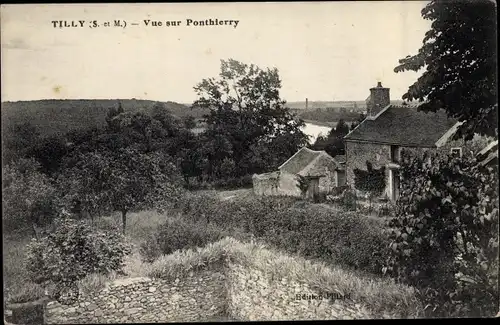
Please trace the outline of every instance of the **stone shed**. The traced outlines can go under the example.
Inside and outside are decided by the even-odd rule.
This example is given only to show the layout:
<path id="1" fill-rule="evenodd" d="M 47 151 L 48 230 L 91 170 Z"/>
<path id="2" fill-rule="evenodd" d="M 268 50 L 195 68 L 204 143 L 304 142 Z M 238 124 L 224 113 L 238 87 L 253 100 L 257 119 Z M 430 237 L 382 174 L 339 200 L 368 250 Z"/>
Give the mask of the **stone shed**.
<path id="1" fill-rule="evenodd" d="M 329 155 L 324 151 L 315 151 L 304 147 L 299 150 L 279 167 L 278 171 L 262 174 L 257 174 L 253 175 L 253 187 L 255 195 L 272 195 L 301 196 L 301 192 L 298 186 L 300 177 L 301 176 L 310 180 L 310 186 L 315 188 L 309 188 L 307 192 L 317 194 L 329 194 L 335 187 L 345 186 L 345 156 L 338 156 L 334 158 Z"/>

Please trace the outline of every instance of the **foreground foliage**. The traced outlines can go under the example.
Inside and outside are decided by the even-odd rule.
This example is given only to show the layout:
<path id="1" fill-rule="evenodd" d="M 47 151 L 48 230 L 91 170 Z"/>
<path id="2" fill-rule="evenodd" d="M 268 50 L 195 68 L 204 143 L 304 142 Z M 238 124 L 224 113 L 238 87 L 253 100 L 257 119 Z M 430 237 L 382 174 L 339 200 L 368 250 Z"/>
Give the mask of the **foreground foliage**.
<path id="1" fill-rule="evenodd" d="M 416 157 L 404 152 L 401 173 L 401 196 L 397 204 L 396 216 L 389 220 L 390 234 L 390 253 L 384 270 L 398 279 L 420 289 L 422 298 L 427 303 L 426 310 L 430 316 L 493 316 L 498 310 L 498 168 L 480 168 L 474 158 L 466 155 L 462 158 L 433 156 Z"/>

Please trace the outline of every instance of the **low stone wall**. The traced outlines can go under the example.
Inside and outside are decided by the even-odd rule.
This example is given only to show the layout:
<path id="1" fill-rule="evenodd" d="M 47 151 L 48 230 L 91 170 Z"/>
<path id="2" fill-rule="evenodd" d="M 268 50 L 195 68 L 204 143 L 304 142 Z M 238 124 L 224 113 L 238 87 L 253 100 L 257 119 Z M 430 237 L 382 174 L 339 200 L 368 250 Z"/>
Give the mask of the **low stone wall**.
<path id="1" fill-rule="evenodd" d="M 222 272 L 202 271 L 169 281 L 165 280 L 155 280 L 147 278 L 133 278 L 114 281 L 101 290 L 93 294 L 80 296 L 78 302 L 72 305 L 62 305 L 56 302 L 51 302 L 47 304 L 45 315 L 45 324 L 102 323 L 157 322 L 201 321 L 213 318 L 225 312 L 226 304 L 225 276 Z"/>
<path id="2" fill-rule="evenodd" d="M 186 322 L 232 320 L 250 321 L 257 320 L 319 320 L 393 318 L 400 318 L 401 310 L 412 317 L 418 305 L 412 289 L 391 283 L 377 283 L 370 279 L 358 278 L 349 285 L 349 273 L 340 269 L 334 270 L 322 264 L 313 263 L 303 258 L 289 256 L 266 248 L 262 244 L 250 243 L 241 243 L 230 237 L 185 254 L 175 253 L 158 262 L 151 275 L 163 279 L 140 278 L 124 279 L 113 281 L 97 292 L 80 296 L 78 301 L 72 305 L 62 305 L 56 302 L 50 302 L 45 309 L 45 324 L 95 323 Z M 380 302 L 387 303 L 387 307 L 380 308 Z M 369 306 L 368 301 L 375 302 L 374 306 Z M 337 285 L 343 278 L 345 283 Z M 342 288 L 347 291 L 344 296 Z M 387 286 L 388 294 L 384 291 Z"/>
<path id="3" fill-rule="evenodd" d="M 242 321 L 269 320 L 326 320 L 349 319 L 368 319 L 373 317 L 363 306 L 352 301 L 349 296 L 335 295 L 320 295 L 306 283 L 301 283 L 289 278 L 276 279 L 262 271 L 254 268 L 246 268 L 239 265 L 231 265 L 228 270 L 229 290 L 229 302 L 228 311 L 235 318 Z"/>

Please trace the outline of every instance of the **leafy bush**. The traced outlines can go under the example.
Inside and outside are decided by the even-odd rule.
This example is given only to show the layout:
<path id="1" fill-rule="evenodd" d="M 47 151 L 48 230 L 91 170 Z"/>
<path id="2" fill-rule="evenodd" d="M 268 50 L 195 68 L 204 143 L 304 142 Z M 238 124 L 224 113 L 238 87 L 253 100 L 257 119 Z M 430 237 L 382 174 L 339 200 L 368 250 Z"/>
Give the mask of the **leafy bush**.
<path id="1" fill-rule="evenodd" d="M 26 265 L 30 279 L 36 283 L 53 282 L 61 289 L 67 285 L 72 285 L 89 274 L 94 273 L 108 274 L 113 271 L 121 271 L 124 266 L 124 257 L 130 253 L 130 246 L 124 242 L 124 238 L 117 230 L 107 233 L 95 230 L 83 222 L 70 219 L 61 219 L 53 231 L 39 240 L 33 240 L 28 246 L 27 252 Z"/>
<path id="2" fill-rule="evenodd" d="M 498 307 L 498 169 L 482 168 L 477 165 L 475 159 L 466 155 L 462 158 L 433 155 L 426 157 L 415 157 L 403 152 L 403 161 L 401 171 L 401 195 L 397 203 L 396 217 L 389 219 L 390 235 L 390 252 L 384 270 L 401 281 L 419 287 L 423 301 L 427 304 L 427 312 L 433 316 L 477 316 L 494 315 Z"/>
<path id="3" fill-rule="evenodd" d="M 362 191 L 367 193 L 369 200 L 371 210 L 371 205 L 372 199 L 382 194 L 384 190 L 386 185 L 385 174 L 385 168 L 384 166 L 378 169 L 373 168 L 372 164 L 368 160 L 366 163 L 367 169 L 368 170 L 354 169 L 355 181 L 355 188 Z"/>
<path id="4" fill-rule="evenodd" d="M 193 222 L 181 219 L 172 219 L 163 224 L 159 229 L 157 234 L 153 235 L 141 245 L 140 250 L 141 256 L 145 262 L 152 262 L 161 255 L 167 255 L 177 250 L 204 246 L 209 243 L 214 242 L 222 238 L 227 234 L 212 224 L 207 224 L 203 222 Z"/>
<path id="5" fill-rule="evenodd" d="M 358 199 L 355 191 L 351 190 L 352 189 L 347 189 L 342 193 L 338 202 L 340 206 L 349 211 L 355 211 L 357 208 L 357 203 Z"/>
<path id="6" fill-rule="evenodd" d="M 55 190 L 47 176 L 40 171 L 41 165 L 33 159 L 19 159 L 4 168 L 3 173 L 2 193 L 3 195 L 3 214 L 2 212 L 3 226 L 9 230 L 24 230 L 32 228 L 36 237 L 35 226 L 42 226 L 50 223 L 55 214 L 55 209 L 54 200 Z"/>

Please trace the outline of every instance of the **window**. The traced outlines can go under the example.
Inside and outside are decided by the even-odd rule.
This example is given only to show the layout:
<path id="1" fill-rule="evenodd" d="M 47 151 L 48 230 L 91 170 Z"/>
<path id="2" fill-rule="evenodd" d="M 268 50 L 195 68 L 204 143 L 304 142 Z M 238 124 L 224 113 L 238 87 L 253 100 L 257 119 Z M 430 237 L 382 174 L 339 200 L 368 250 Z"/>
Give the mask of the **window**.
<path id="1" fill-rule="evenodd" d="M 450 154 L 453 156 L 458 157 L 462 157 L 462 148 L 458 147 L 454 147 L 456 148 L 451 148 L 450 150 Z"/>
<path id="2" fill-rule="evenodd" d="M 400 154 L 401 148 L 398 146 L 393 146 L 395 145 L 391 146 L 391 162 L 398 163 L 399 163 L 400 159 Z"/>

